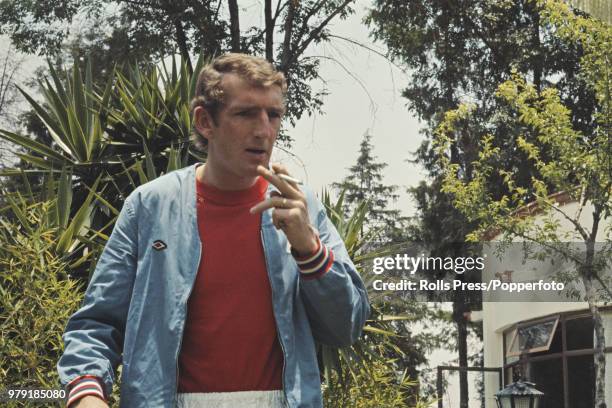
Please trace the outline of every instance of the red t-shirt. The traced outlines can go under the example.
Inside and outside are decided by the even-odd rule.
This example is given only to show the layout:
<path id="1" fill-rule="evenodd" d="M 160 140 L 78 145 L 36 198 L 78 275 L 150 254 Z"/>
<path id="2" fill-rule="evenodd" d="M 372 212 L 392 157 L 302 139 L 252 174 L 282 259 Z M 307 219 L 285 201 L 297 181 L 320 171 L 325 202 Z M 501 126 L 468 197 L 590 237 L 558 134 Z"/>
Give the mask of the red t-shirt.
<path id="1" fill-rule="evenodd" d="M 250 214 L 249 209 L 266 197 L 267 181 L 260 177 L 250 189 L 228 192 L 197 181 L 197 214 L 200 238 L 202 243 L 202 255 L 194 286 L 189 299 L 187 316 L 179 358 L 179 376 L 178 391 L 183 393 L 270 390 L 282 389 L 283 354 L 278 341 L 272 306 L 272 296 L 260 234 L 261 214 Z"/>

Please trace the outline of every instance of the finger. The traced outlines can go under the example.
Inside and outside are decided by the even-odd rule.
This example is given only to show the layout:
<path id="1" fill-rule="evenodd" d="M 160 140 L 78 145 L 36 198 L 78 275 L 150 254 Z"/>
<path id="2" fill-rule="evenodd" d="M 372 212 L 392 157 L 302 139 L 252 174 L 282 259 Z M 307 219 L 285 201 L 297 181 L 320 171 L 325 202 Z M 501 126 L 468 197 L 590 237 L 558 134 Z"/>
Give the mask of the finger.
<path id="1" fill-rule="evenodd" d="M 270 168 L 266 168 L 262 166 L 258 166 L 258 173 L 272 184 L 276 186 L 279 191 L 284 195 L 289 197 L 296 198 L 301 194 L 301 190 L 297 186 L 297 184 L 285 179 L 289 176 L 287 170 L 283 167 L 277 164 L 273 164 Z M 281 172 L 277 174 L 275 168 L 279 169 Z"/>
<path id="2" fill-rule="evenodd" d="M 283 165 L 279 163 L 271 163 L 270 165 L 271 169 L 275 174 L 279 174 L 290 175 L 290 174 L 287 168 Z"/>
<path id="3" fill-rule="evenodd" d="M 272 220 L 273 224 L 278 231 L 286 226 L 284 222 L 282 224 L 277 222 L 279 221 L 275 219 L 275 214 L 277 210 L 276 207 L 272 213 Z M 277 191 L 271 191 L 270 196 L 273 197 L 278 197 L 285 198 Z"/>
<path id="4" fill-rule="evenodd" d="M 274 196 L 260 202 L 250 209 L 251 214 L 259 213 L 265 210 L 272 208 L 283 209 L 300 208 L 304 207 L 302 201 L 290 199 L 286 197 L 280 196 Z"/>
<path id="5" fill-rule="evenodd" d="M 265 179 L 272 184 L 285 196 L 289 198 L 299 198 L 301 193 L 299 189 L 294 188 L 290 183 L 282 179 L 271 171 L 263 166 L 259 165 L 257 168 L 257 172 Z"/>
<path id="6" fill-rule="evenodd" d="M 295 190 L 300 190 L 299 186 L 301 182 L 290 175 L 287 169 L 283 164 L 276 163 L 271 164 L 273 172 L 277 175 L 284 181 L 291 185 Z"/>
<path id="7" fill-rule="evenodd" d="M 293 209 L 275 209 L 272 213 L 272 221 L 276 228 L 283 230 L 290 224 L 292 215 Z"/>
<path id="8" fill-rule="evenodd" d="M 285 224 L 283 220 L 282 222 L 278 220 L 273 220 L 272 222 L 274 226 L 277 230 L 283 230 L 281 229 L 285 228 Z"/>
<path id="9" fill-rule="evenodd" d="M 289 173 L 286 167 L 280 163 L 271 163 L 270 166 L 275 173 L 279 174 L 284 174 L 289 175 Z"/>

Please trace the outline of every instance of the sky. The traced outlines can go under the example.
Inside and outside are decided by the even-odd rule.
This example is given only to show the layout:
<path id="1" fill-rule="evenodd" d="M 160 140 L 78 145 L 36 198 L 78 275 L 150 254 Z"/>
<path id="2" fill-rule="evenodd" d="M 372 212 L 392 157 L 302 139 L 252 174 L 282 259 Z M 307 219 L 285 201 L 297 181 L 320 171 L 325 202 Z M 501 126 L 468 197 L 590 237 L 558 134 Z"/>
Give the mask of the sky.
<path id="1" fill-rule="evenodd" d="M 293 174 L 305 181 L 317 192 L 334 182 L 340 182 L 348 173 L 348 168 L 355 163 L 359 154 L 359 145 L 365 133 L 370 132 L 377 161 L 388 164 L 383 172 L 385 184 L 398 186 L 399 199 L 393 209 L 400 209 L 406 217 L 414 214 L 414 205 L 406 192 L 406 188 L 417 184 L 425 176 L 419 167 L 406 161 L 422 142 L 423 138 L 419 133 L 420 123 L 406 107 L 406 100 L 401 97 L 401 90 L 407 86 L 409 79 L 408 75 L 376 53 L 339 39 L 333 39 L 333 43 L 314 45 L 308 54 L 322 56 L 320 74 L 324 81 L 313 84 L 315 90 L 327 89 L 329 95 L 325 97 L 322 109 L 326 114 L 302 117 L 294 128 L 287 131 L 294 140 L 291 151 L 299 159 L 291 159 L 286 153 L 278 155 Z M 384 54 L 385 50 L 383 44 L 373 43 L 367 27 L 362 21 L 370 2 L 358 0 L 355 13 L 345 20 L 336 19 L 329 25 L 331 34 L 359 42 Z M 247 2 L 241 12 L 248 18 L 241 20 L 241 25 L 258 24 L 263 12 L 263 2 Z"/>

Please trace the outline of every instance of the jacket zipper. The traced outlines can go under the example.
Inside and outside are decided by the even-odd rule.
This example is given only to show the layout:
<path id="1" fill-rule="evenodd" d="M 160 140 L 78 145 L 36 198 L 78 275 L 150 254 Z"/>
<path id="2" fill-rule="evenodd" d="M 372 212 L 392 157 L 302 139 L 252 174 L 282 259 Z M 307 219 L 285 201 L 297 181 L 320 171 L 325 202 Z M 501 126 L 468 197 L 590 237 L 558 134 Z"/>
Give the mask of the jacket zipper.
<path id="1" fill-rule="evenodd" d="M 282 391 L 285 398 L 286 403 L 289 404 L 285 388 L 285 369 L 287 356 L 280 332 L 278 321 L 276 314 L 276 310 L 274 306 L 274 287 L 270 273 L 270 269 L 268 263 L 267 253 L 263 235 L 263 232 L 260 228 L 260 237 L 264 254 L 264 258 L 266 266 L 266 269 L 272 293 L 273 307 L 273 314 L 275 321 L 277 329 L 277 338 L 281 347 L 283 355 L 283 364 L 281 380 L 282 382 Z"/>
<path id="2" fill-rule="evenodd" d="M 183 305 L 183 311 L 184 317 L 180 332 L 179 341 L 179 345 L 175 356 L 176 376 L 176 381 L 175 394 L 173 399 L 174 403 L 172 408 L 176 408 L 178 400 L 178 390 L 179 372 L 179 368 L 178 359 L 182 345 L 183 336 L 185 324 L 186 324 L 187 304 L 192 291 L 195 284 L 195 280 L 197 276 L 197 268 L 196 273 L 192 283 L 189 290 L 187 297 Z M 199 248 L 198 263 L 198 269 L 200 264 L 202 256 L 203 248 L 201 243 Z"/>

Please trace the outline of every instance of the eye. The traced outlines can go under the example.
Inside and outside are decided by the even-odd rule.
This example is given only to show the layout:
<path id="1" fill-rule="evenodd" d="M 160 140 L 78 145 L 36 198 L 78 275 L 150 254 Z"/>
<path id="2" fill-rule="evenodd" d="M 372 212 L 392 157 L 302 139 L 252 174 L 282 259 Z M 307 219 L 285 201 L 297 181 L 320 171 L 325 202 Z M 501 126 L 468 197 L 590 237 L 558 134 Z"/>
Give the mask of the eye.
<path id="1" fill-rule="evenodd" d="M 280 118 L 281 116 L 280 112 L 276 111 L 269 111 L 268 114 L 269 117 L 272 118 Z"/>

